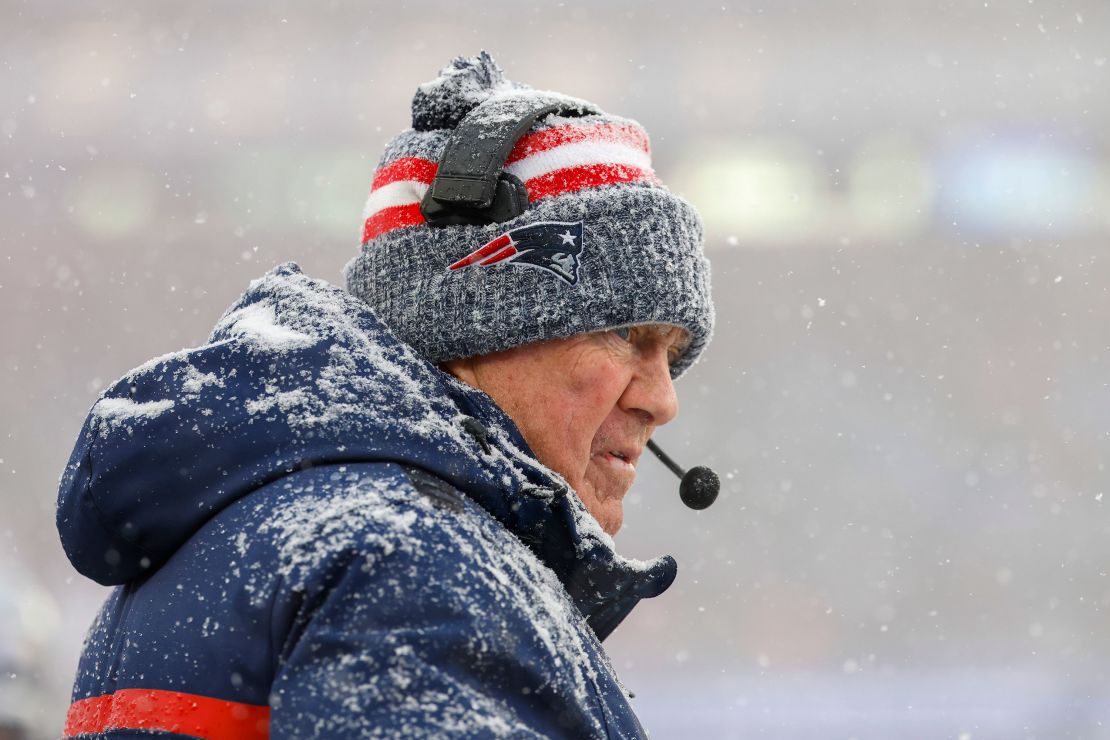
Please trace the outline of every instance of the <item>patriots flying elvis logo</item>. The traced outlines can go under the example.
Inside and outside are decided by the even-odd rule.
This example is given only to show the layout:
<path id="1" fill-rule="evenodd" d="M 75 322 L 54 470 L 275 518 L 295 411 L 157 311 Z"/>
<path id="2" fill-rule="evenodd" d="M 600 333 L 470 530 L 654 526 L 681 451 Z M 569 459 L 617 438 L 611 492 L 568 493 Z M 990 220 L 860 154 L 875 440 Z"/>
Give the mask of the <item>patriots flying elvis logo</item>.
<path id="1" fill-rule="evenodd" d="M 570 285 L 574 285 L 578 282 L 579 255 L 582 249 L 583 221 L 573 222 L 542 222 L 516 228 L 506 232 L 449 266 L 448 270 L 455 271 L 474 265 L 485 267 L 502 262 L 527 267 L 537 267 L 552 273 Z"/>

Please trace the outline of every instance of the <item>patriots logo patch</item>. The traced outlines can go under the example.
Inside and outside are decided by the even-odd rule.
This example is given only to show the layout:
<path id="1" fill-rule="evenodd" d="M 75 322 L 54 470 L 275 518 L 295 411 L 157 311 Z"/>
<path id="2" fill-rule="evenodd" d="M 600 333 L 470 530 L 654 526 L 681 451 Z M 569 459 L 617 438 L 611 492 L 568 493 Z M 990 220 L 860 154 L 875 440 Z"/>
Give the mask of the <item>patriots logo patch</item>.
<path id="1" fill-rule="evenodd" d="M 536 267 L 552 273 L 568 284 L 575 286 L 578 280 L 579 256 L 583 246 L 582 239 L 583 221 L 573 222 L 542 222 L 516 228 L 506 232 L 449 266 L 448 270 L 455 271 L 474 265 L 485 267 L 502 262 L 527 267 Z"/>

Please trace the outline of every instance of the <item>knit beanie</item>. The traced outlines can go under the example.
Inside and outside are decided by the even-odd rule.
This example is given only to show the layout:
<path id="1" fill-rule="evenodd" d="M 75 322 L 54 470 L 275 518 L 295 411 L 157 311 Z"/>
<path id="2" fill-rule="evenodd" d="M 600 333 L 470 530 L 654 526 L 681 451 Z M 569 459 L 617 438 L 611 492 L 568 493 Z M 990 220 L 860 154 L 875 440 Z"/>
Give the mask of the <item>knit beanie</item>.
<path id="1" fill-rule="evenodd" d="M 692 343 L 670 370 L 677 379 L 697 358 L 711 338 L 714 315 L 700 219 L 691 205 L 662 186 L 651 167 L 648 135 L 637 122 L 606 114 L 588 102 L 510 82 L 486 51 L 473 58 L 456 58 L 432 81 L 419 87 L 412 102 L 412 127 L 389 142 L 374 176 L 365 210 L 361 252 L 344 267 L 348 291 L 366 301 L 399 338 L 433 363 L 490 353 L 538 341 L 643 324 L 670 324 L 688 330 Z M 518 204 L 492 222 L 452 214 L 452 198 L 471 197 L 479 186 L 467 173 L 452 179 L 447 171 L 451 149 L 464 169 L 485 156 Z M 524 111 L 542 109 L 526 130 L 505 135 Z M 506 138 L 507 157 L 493 151 L 498 137 Z"/>

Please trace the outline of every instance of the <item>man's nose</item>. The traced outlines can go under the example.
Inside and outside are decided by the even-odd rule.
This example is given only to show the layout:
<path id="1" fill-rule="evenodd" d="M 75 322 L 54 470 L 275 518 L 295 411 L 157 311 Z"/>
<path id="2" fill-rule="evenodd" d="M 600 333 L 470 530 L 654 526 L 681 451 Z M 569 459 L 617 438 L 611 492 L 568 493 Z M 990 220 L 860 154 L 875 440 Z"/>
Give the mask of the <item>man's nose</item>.
<path id="1" fill-rule="evenodd" d="M 666 351 L 662 351 L 643 357 L 622 399 L 627 410 L 633 410 L 645 413 L 651 417 L 649 423 L 655 426 L 661 426 L 671 421 L 677 416 L 679 409 L 678 400 L 670 373 L 670 367 Z"/>

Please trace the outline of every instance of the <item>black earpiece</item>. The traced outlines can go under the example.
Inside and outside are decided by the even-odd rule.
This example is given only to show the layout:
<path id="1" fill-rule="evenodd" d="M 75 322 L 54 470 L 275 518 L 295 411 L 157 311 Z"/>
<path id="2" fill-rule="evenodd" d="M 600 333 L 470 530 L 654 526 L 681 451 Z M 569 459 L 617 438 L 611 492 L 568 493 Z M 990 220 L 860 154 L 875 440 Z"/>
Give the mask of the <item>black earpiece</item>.
<path id="1" fill-rule="evenodd" d="M 528 132 L 538 118 L 554 113 L 563 116 L 580 116 L 600 112 L 591 107 L 576 106 L 572 102 L 533 93 L 521 93 L 494 96 L 480 104 L 464 116 L 452 133 L 439 162 L 437 172 L 421 203 L 421 212 L 429 226 L 501 223 L 511 220 L 529 208 L 526 186 L 518 179 L 501 171 L 516 142 Z"/>

